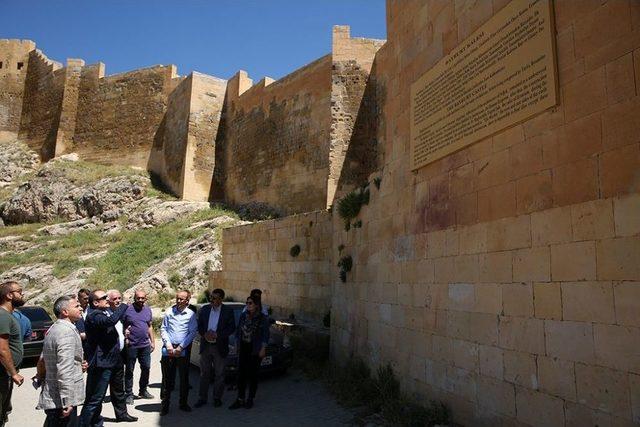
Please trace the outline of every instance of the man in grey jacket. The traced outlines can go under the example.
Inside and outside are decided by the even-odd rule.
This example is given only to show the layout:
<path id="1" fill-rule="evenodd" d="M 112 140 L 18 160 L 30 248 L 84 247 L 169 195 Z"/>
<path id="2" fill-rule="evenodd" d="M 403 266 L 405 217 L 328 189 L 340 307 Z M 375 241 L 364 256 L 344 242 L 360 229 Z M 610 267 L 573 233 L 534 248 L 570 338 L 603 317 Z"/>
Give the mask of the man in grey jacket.
<path id="1" fill-rule="evenodd" d="M 42 353 L 46 371 L 46 375 L 38 405 L 38 409 L 42 409 L 46 412 L 45 427 L 62 427 L 75 424 L 77 417 L 77 406 L 83 403 L 85 396 L 83 373 L 86 369 L 86 361 L 83 365 L 83 352 L 81 338 L 74 324 L 82 315 L 82 308 L 77 299 L 71 296 L 64 296 L 57 299 L 54 304 L 54 313 L 58 319 L 50 328 L 44 340 Z"/>

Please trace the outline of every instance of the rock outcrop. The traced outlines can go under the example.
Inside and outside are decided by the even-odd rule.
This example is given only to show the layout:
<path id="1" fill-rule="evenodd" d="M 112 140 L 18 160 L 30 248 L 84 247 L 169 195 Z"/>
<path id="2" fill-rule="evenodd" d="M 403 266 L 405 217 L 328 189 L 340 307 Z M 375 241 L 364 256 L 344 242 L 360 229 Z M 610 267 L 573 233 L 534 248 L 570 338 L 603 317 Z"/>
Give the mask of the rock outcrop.
<path id="1" fill-rule="evenodd" d="M 38 154 L 31 150 L 23 143 L 16 140 L 3 138 L 0 142 L 0 151 L 2 151 L 0 158 L 0 188 L 9 186 L 17 179 L 21 176 L 33 172 L 39 164 L 39 158 Z"/>
<path id="2" fill-rule="evenodd" d="M 99 217 L 104 222 L 113 220 L 126 213 L 128 209 L 133 209 L 132 203 L 142 199 L 145 194 L 145 189 L 149 184 L 149 180 L 141 176 L 121 176 L 104 178 L 93 184 L 84 186 L 77 186 L 68 179 L 62 170 L 54 167 L 43 167 L 34 178 L 19 186 L 12 196 L 1 208 L 0 215 L 5 224 L 13 225 L 26 223 L 45 222 L 60 218 L 67 220 L 77 220 L 83 218 Z"/>

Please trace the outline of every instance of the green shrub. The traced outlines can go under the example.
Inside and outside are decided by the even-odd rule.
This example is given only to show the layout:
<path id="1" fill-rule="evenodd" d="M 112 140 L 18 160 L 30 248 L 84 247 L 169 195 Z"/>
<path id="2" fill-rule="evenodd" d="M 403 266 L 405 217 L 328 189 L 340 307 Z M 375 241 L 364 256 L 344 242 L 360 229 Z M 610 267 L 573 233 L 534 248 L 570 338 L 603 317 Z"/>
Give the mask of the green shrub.
<path id="1" fill-rule="evenodd" d="M 290 255 L 293 257 L 297 257 L 300 253 L 301 249 L 299 245 L 297 244 L 290 248 Z"/>
<path id="2" fill-rule="evenodd" d="M 375 177 L 373 181 L 377 189 L 379 189 L 381 184 L 382 178 L 383 177 Z"/>
<path id="3" fill-rule="evenodd" d="M 353 263 L 352 257 L 349 255 L 345 256 L 343 256 L 339 261 L 337 265 L 342 270 L 346 272 L 347 272 L 351 271 Z"/>
<path id="4" fill-rule="evenodd" d="M 197 303 L 204 304 L 209 302 L 209 290 L 207 289 L 206 288 L 203 292 L 198 295 L 197 299 Z"/>

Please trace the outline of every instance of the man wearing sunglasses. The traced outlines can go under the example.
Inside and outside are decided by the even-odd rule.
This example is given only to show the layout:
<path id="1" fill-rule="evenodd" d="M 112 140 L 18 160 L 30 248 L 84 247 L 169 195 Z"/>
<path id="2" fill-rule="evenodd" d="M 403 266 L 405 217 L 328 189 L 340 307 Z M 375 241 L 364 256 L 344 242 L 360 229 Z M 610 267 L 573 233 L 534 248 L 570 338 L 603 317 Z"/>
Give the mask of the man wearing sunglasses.
<path id="1" fill-rule="evenodd" d="M 121 319 L 128 307 L 128 304 L 121 304 L 109 313 L 110 305 L 107 292 L 98 288 L 91 293 L 90 302 L 92 309 L 87 316 L 85 323 L 87 340 L 87 350 L 86 359 L 89 365 L 86 392 L 86 397 L 80 417 L 80 426 L 99 426 L 103 423 L 101 415 L 102 403 L 113 373 L 122 363 L 119 334 L 115 326 Z M 117 422 L 134 422 L 138 419 L 128 414 L 125 401 L 113 402 Z"/>

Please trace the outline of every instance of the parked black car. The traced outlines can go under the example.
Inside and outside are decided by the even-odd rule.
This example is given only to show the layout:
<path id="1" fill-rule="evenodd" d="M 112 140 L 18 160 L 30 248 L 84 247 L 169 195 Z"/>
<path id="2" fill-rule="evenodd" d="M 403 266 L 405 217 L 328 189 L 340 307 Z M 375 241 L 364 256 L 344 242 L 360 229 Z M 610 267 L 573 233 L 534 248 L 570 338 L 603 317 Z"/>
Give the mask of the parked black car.
<path id="1" fill-rule="evenodd" d="M 30 340 L 23 343 L 24 352 L 23 361 L 31 361 L 38 358 L 42 351 L 45 333 L 53 323 L 52 319 L 44 308 L 37 306 L 24 306 L 17 309 L 31 321 L 32 327 L 32 332 Z"/>
<path id="2" fill-rule="evenodd" d="M 266 355 L 263 359 L 259 370 L 260 374 L 266 373 L 277 372 L 284 373 L 293 364 L 293 351 L 286 333 L 286 326 L 271 319 L 272 323 L 270 330 L 270 338 L 269 343 L 266 349 Z M 231 336 L 229 344 L 229 354 L 227 357 L 226 374 L 226 378 L 230 379 L 234 377 L 237 371 L 238 363 L 238 356 L 236 352 L 235 340 L 235 336 Z M 201 336 L 198 334 L 194 340 L 191 352 L 191 364 L 200 367 L 200 357 L 199 352 Z M 233 309 L 235 320 L 237 326 L 241 314 L 246 304 L 230 302 L 225 304 Z"/>

